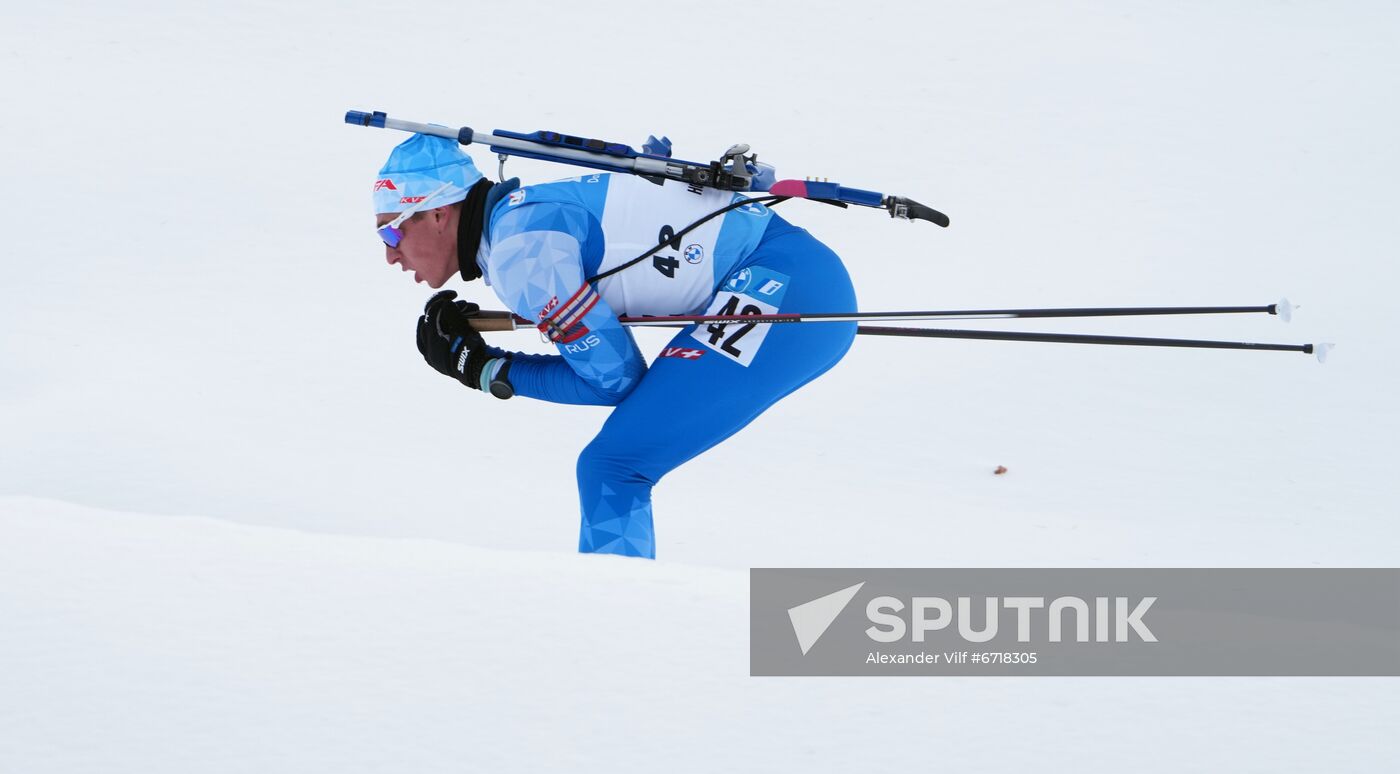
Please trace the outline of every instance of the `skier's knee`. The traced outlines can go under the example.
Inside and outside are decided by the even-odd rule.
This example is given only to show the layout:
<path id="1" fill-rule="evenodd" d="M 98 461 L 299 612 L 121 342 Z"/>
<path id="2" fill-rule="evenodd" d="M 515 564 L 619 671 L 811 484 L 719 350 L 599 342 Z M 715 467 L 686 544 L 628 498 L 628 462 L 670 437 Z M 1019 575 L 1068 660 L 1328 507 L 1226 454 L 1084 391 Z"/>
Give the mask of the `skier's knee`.
<path id="1" fill-rule="evenodd" d="M 576 469 L 579 482 L 598 481 L 640 483 L 653 483 L 640 469 L 639 461 L 631 454 L 623 450 L 615 448 L 612 444 L 594 439 L 579 455 Z"/>

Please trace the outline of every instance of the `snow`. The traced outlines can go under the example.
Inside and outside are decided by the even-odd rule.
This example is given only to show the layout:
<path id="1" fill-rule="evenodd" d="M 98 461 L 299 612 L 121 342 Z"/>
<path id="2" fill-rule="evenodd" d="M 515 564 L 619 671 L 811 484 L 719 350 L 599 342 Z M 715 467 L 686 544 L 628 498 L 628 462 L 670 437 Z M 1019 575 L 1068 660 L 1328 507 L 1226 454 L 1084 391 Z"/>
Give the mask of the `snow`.
<path id="1" fill-rule="evenodd" d="M 485 549 L 446 541 L 334 536 L 207 519 L 105 511 L 32 498 L 0 497 L 0 602 L 6 633 L 0 644 L 0 771 L 665 771 L 880 770 L 930 761 L 945 768 L 1081 768 L 1087 759 L 1103 768 L 1182 769 L 1204 761 L 1232 770 L 1328 769 L 1340 758 L 1360 764 L 1393 757 L 1392 724 L 1381 710 L 1395 698 L 1390 681 L 1294 679 L 789 679 L 747 677 L 747 572 L 740 570 L 617 558 Z"/>
<path id="2" fill-rule="evenodd" d="M 1387 723 L 1400 707 L 1394 680 L 760 679 L 747 677 L 748 566 L 1394 566 L 1400 557 L 1394 451 L 1398 349 L 1388 303 L 1399 278 L 1396 9 L 1391 3 L 739 4 L 384 4 L 301 2 L 8 4 L 0 39 L 7 259 L 0 287 L 0 772 L 410 770 L 842 770 L 904 766 L 1275 770 L 1368 769 L 1400 752 Z M 475 128 L 551 129 L 639 143 L 648 133 L 671 135 L 680 157 L 709 157 L 742 140 L 786 177 L 813 175 L 909 196 L 951 214 L 950 230 L 792 201 L 782 210 L 846 257 L 864 309 L 1296 303 L 1291 325 L 1269 316 L 947 325 L 1339 344 L 1325 366 L 1295 354 L 863 338 L 839 367 L 665 480 L 656 492 L 659 562 L 577 556 L 573 461 L 606 412 L 476 395 L 425 368 L 409 331 L 428 291 L 386 267 L 370 227 L 368 183 L 397 135 L 340 124 L 349 108 Z M 566 169 L 513 159 L 507 173 L 542 181 Z M 487 307 L 500 306 L 480 284 L 456 289 Z M 644 350 L 660 349 L 665 333 L 641 331 Z M 501 340 L 544 352 L 530 333 Z"/>

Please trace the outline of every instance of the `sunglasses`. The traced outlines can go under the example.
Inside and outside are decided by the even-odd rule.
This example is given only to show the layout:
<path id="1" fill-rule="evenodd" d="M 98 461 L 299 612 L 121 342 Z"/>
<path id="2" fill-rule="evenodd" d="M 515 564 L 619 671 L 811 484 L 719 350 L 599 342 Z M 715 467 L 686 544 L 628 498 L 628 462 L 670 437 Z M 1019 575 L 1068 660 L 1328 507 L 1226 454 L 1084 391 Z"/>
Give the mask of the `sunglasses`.
<path id="1" fill-rule="evenodd" d="M 453 187 L 453 183 L 447 182 L 400 213 L 391 221 L 377 228 L 377 233 L 385 244 L 391 248 L 397 248 L 402 241 L 403 235 L 400 227 L 408 218 L 425 208 L 427 204 L 448 189 Z"/>

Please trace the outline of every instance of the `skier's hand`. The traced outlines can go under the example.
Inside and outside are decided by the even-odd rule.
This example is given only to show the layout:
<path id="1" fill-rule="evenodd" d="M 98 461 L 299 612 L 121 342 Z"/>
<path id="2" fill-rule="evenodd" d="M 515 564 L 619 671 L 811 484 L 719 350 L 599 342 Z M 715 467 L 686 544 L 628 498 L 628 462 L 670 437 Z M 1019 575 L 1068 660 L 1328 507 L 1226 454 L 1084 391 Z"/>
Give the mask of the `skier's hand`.
<path id="1" fill-rule="evenodd" d="M 457 293 L 445 289 L 429 299 L 417 323 L 417 345 L 426 362 L 440 373 L 454 378 L 472 389 L 481 389 L 480 378 L 483 367 L 489 358 L 486 345 L 480 333 L 470 326 L 470 317 L 479 312 L 479 307 L 471 302 L 455 300 Z"/>

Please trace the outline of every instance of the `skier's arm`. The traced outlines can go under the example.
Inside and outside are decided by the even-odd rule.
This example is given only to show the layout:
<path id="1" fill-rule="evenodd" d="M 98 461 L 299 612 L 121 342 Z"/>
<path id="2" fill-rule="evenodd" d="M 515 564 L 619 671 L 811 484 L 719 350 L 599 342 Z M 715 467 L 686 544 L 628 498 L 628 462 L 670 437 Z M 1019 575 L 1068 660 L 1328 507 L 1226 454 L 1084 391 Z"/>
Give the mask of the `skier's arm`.
<path id="1" fill-rule="evenodd" d="M 497 294 L 515 314 L 540 322 L 540 327 L 560 349 L 561 356 L 513 357 L 508 375 L 515 394 L 558 403 L 601 405 L 617 405 L 636 385 L 647 367 L 629 331 L 619 323 L 613 310 L 584 279 L 583 251 L 593 224 L 587 211 L 580 207 L 552 203 L 524 204 L 508 211 L 491 225 L 490 274 Z"/>

